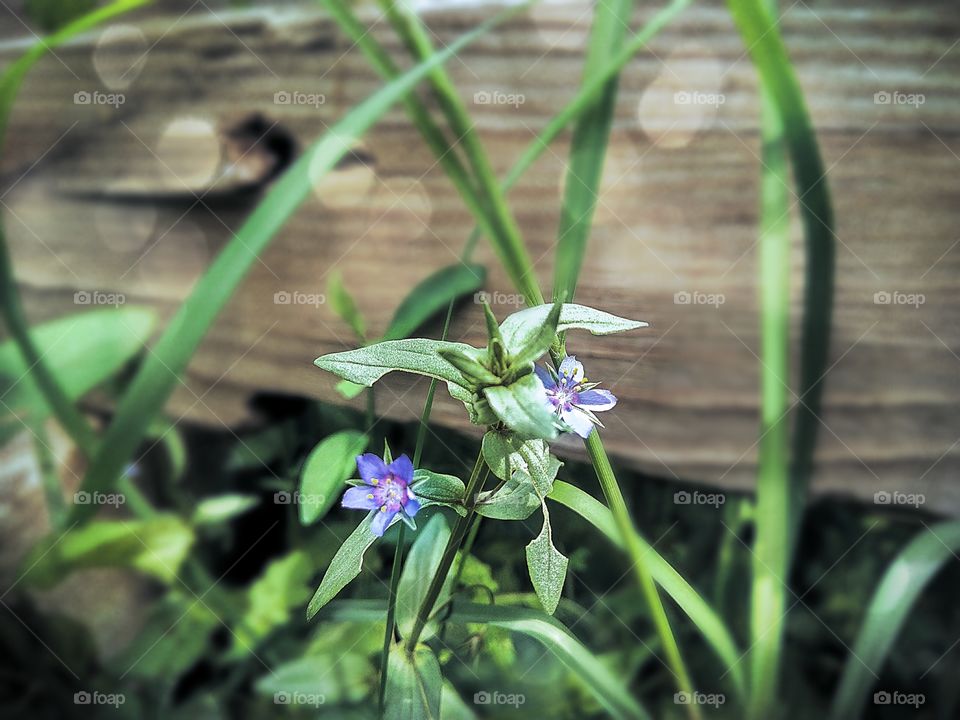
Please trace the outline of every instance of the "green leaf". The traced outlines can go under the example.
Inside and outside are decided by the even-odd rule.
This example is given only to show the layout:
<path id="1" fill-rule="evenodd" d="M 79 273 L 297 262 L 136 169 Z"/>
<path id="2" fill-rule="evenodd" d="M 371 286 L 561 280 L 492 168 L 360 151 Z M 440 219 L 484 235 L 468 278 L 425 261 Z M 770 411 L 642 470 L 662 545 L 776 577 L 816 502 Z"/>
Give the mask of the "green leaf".
<path id="1" fill-rule="evenodd" d="M 290 621 L 293 610 L 307 600 L 309 593 L 308 583 L 313 572 L 309 557 L 305 551 L 297 551 L 270 561 L 260 576 L 247 589 L 247 607 L 233 633 L 235 655 L 245 656 L 273 631 L 284 626 Z"/>
<path id="2" fill-rule="evenodd" d="M 404 566 L 397 589 L 396 606 L 396 622 L 400 635 L 405 638 L 409 636 L 415 623 L 417 613 L 425 598 L 429 583 L 439 569 L 446 545 L 450 537 L 450 530 L 442 514 L 436 513 L 423 529 L 418 532 Z M 440 594 L 437 599 L 435 607 L 441 607 L 449 597 L 452 576 L 448 575 Z M 425 641 L 433 637 L 438 630 L 438 623 L 431 620 L 424 629 L 421 637 Z"/>
<path id="3" fill-rule="evenodd" d="M 158 515 L 146 520 L 95 520 L 86 525 L 69 530 L 61 536 L 45 538 L 30 552 L 24 562 L 24 582 L 35 587 L 48 588 L 54 586 L 75 570 L 84 568 L 125 567 L 137 570 L 166 583 L 173 583 L 177 578 L 177 572 L 194 541 L 194 532 L 181 519 L 173 515 Z"/>
<path id="4" fill-rule="evenodd" d="M 503 480 L 508 479 L 508 471 L 522 470 L 531 480 L 537 492 L 545 497 L 551 491 L 554 481 L 562 463 L 550 453 L 549 446 L 544 440 L 524 440 L 494 431 L 490 431 L 483 436 L 482 449 L 485 462 L 495 476 Z"/>
<path id="5" fill-rule="evenodd" d="M 549 513 L 544 503 L 543 508 L 544 521 L 540 534 L 526 546 L 526 556 L 529 574 L 535 591 L 546 612 L 552 616 L 559 602 L 566 576 L 568 561 L 567 557 L 560 553 L 553 544 Z"/>
<path id="6" fill-rule="evenodd" d="M 351 382 L 347 380 L 342 380 L 335 385 L 335 390 L 346 399 L 353 399 L 357 397 L 367 389 L 366 386 Z"/>
<path id="7" fill-rule="evenodd" d="M 844 720 L 861 717 L 867 698 L 890 653 L 896 639 L 919 596 L 934 577 L 949 563 L 953 563 L 960 548 L 960 522 L 948 521 L 926 528 L 899 553 L 882 578 L 866 611 L 865 619 L 845 665 L 841 680 L 831 707 L 830 720 Z"/>
<path id="8" fill-rule="evenodd" d="M 370 528 L 377 511 L 372 511 L 366 517 L 343 543 L 333 558 L 316 592 L 308 605 L 307 620 L 311 619 L 325 605 L 332 599 L 348 584 L 360 574 L 364 554 L 377 538 Z"/>
<path id="9" fill-rule="evenodd" d="M 524 520 L 530 517 L 541 505 L 540 495 L 536 491 L 533 481 L 525 471 L 517 470 L 510 479 L 499 490 L 486 492 L 479 495 L 476 511 L 481 516 L 502 520 Z"/>
<path id="10" fill-rule="evenodd" d="M 318 178 L 330 171 L 351 148 L 352 144 L 434 68 L 447 61 L 467 45 L 517 10 L 511 10 L 494 16 L 380 89 L 348 113 L 302 154 L 271 187 L 268 193 L 197 283 L 136 375 L 122 401 L 98 453 L 93 459 L 85 481 L 85 489 L 103 491 L 117 481 L 126 463 L 137 447 L 151 421 L 161 410 L 196 349 L 215 319 L 258 258 L 287 220 L 310 194 Z M 76 516 L 81 517 L 90 510 L 77 509 Z"/>
<path id="11" fill-rule="evenodd" d="M 205 499 L 199 503 L 193 513 L 191 523 L 195 525 L 219 525 L 245 513 L 259 504 L 259 498 L 255 496 L 238 494 L 226 494 Z"/>
<path id="12" fill-rule="evenodd" d="M 447 349 L 438 350 L 441 357 L 460 371 L 468 382 L 476 386 L 497 385 L 501 383 L 501 379 L 489 370 L 476 358 L 477 352 L 467 354 L 459 350 Z"/>
<path id="13" fill-rule="evenodd" d="M 308 525 L 323 517 L 337 500 L 346 480 L 353 476 L 356 469 L 356 457 L 363 453 L 369 439 L 362 433 L 350 430 L 345 430 L 329 436 L 320 442 L 310 453 L 304 462 L 300 480 L 299 515 L 301 524 Z"/>
<path id="14" fill-rule="evenodd" d="M 563 304 L 557 326 L 557 333 L 573 329 L 587 330 L 595 335 L 607 335 L 649 326 L 647 322 L 630 320 L 582 305 L 574 304 Z M 514 353 L 527 346 L 547 320 L 553 306 L 549 305 L 540 305 L 511 314 L 503 323 L 500 329 L 509 352 Z"/>
<path id="15" fill-rule="evenodd" d="M 433 505 L 443 505 L 452 507 L 460 514 L 465 514 L 464 500 L 465 488 L 464 482 L 455 476 L 436 473 L 423 468 L 415 470 L 411 487 L 423 507 Z"/>
<path id="16" fill-rule="evenodd" d="M 431 648 L 419 644 L 412 657 L 401 647 L 393 647 L 389 655 L 389 673 L 386 687 L 384 720 L 439 720 L 441 709 L 441 699 L 443 688 L 443 679 L 439 663 Z"/>
<path id="17" fill-rule="evenodd" d="M 460 263 L 442 268 L 425 279 L 410 292 L 397 309 L 382 339 L 387 340 L 395 340 L 409 337 L 429 319 L 446 308 L 452 301 L 478 290 L 482 287 L 486 277 L 486 272 L 482 265 Z"/>
<path id="18" fill-rule="evenodd" d="M 507 346 L 510 353 L 509 362 L 511 369 L 519 369 L 539 359 L 547 352 L 554 340 L 557 333 L 557 327 L 560 315 L 563 308 L 562 303 L 556 303 L 549 307 L 549 311 L 541 325 L 537 328 L 525 329 L 523 334 L 524 340 L 522 346 L 515 348 Z"/>
<path id="19" fill-rule="evenodd" d="M 488 402 L 493 413 L 513 431 L 524 437 L 532 438 L 553 439 L 558 435 L 556 416 L 549 409 L 545 391 L 539 379 L 532 373 L 525 376 L 508 386 L 491 386 L 483 389 L 483 394 Z"/>
<path id="20" fill-rule="evenodd" d="M 330 304 L 336 314 L 349 325 L 359 340 L 364 342 L 366 335 L 365 321 L 353 298 L 344 285 L 340 271 L 335 269 L 329 273 L 327 285 L 327 292 Z"/>
<path id="21" fill-rule="evenodd" d="M 439 350 L 453 350 L 464 352 L 471 348 L 466 344 L 424 339 L 405 339 L 378 343 L 354 350 L 325 355 L 315 360 L 317 366 L 352 382 L 369 387 L 389 372 L 403 371 L 432 377 L 467 390 L 469 384 L 461 372 L 438 354 Z"/>
<path id="22" fill-rule="evenodd" d="M 669 563 L 659 552 L 637 533 L 637 538 L 654 579 L 684 612 L 698 628 L 723 664 L 737 694 L 742 700 L 745 696 L 745 683 L 741 666 L 742 654 L 721 617 Z M 548 497 L 578 514 L 597 528 L 616 546 L 623 547 L 623 542 L 610 510 L 597 500 L 577 487 L 558 479 Z"/>
<path id="23" fill-rule="evenodd" d="M 146 308 L 126 307 L 118 309 L 101 309 L 72 315 L 45 323 L 31 330 L 31 335 L 38 351 L 45 357 L 56 358 L 55 378 L 68 400 L 75 401 L 122 369 L 127 362 L 143 349 L 154 326 L 155 314 Z M 24 428 L 22 421 L 32 425 L 43 421 L 51 414 L 51 409 L 14 341 L 8 340 L 0 344 L 0 376 L 8 379 L 2 399 L 5 415 L 0 427 L 0 444 Z"/>

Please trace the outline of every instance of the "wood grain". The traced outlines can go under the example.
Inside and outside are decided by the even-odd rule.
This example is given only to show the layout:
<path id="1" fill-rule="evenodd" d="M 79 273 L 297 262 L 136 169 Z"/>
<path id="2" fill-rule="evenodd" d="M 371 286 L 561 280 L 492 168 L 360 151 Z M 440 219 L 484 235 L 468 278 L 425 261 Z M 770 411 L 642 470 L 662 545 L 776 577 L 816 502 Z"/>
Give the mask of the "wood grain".
<path id="1" fill-rule="evenodd" d="M 276 11 L 178 12 L 157 8 L 129 19 L 149 53 L 118 107 L 73 104 L 75 92 L 110 92 L 96 70 L 135 60 L 137 42 L 107 44 L 97 65 L 96 33 L 57 52 L 31 74 L 16 110 L 4 155 L 4 210 L 22 290 L 35 321 L 75 311 L 75 291 L 114 291 L 169 315 L 252 208 L 277 152 L 227 135 L 257 115 L 279 139 L 302 147 L 380 85 L 362 58 L 319 11 L 309 4 Z M 930 510 L 960 512 L 960 319 L 958 221 L 960 18 L 945 2 L 796 5 L 781 18 L 824 152 L 837 210 L 837 306 L 814 490 L 871 499 L 880 490 L 923 492 Z M 759 155 L 757 87 L 752 69 L 722 3 L 697 4 L 625 70 L 595 229 L 577 297 L 585 303 L 652 322 L 649 331 L 593 341 L 574 335 L 569 346 L 622 400 L 607 422 L 608 445 L 623 461 L 656 475 L 743 489 L 754 483 L 758 419 L 757 236 Z M 375 331 L 383 329 L 407 287 L 458 256 L 471 222 L 463 206 L 398 106 L 365 138 L 362 150 L 370 165 L 350 163 L 323 182 L 270 247 L 204 342 L 167 411 L 176 418 L 236 425 L 247 417 L 245 401 L 254 390 L 280 391 L 337 401 L 333 379 L 311 366 L 314 356 L 350 346 L 349 331 L 325 305 L 274 304 L 275 292 L 323 293 L 329 270 L 340 269 Z M 540 7 L 479 40 L 448 65 L 501 174 L 576 89 L 589 20 L 585 2 Z M 566 136 L 527 173 L 510 197 L 543 285 L 550 283 Z M 379 394 L 378 409 L 391 418 L 414 418 L 426 384 L 392 376 Z M 489 14 L 489 7 L 426 13 L 432 30 L 444 44 Z M 480 248 L 499 316 L 513 311 L 513 290 L 485 244 Z M 470 302 L 455 316 L 454 338 L 480 344 L 483 318 Z M 794 316 L 799 319 L 804 250 L 795 206 Z M 445 425 L 464 427 L 462 410 L 444 394 L 434 416 Z M 924 304 L 877 304 L 875 293 L 922 294 Z M 275 93 L 323 95 L 323 104 L 276 104 Z M 210 182 L 224 166 L 221 154 L 241 162 L 227 184 Z M 678 304 L 677 292 L 703 301 L 721 295 L 723 304 Z M 373 32 L 399 56 L 399 46 L 380 23 Z M 683 99 L 722 96 L 718 109 Z M 893 101 L 878 105 L 874 94 L 886 92 Z"/>

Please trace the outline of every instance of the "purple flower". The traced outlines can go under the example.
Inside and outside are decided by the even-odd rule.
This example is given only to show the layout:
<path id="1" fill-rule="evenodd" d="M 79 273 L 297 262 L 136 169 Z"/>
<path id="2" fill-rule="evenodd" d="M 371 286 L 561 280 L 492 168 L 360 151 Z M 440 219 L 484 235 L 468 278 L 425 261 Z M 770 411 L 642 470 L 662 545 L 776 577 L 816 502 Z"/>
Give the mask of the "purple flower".
<path id="1" fill-rule="evenodd" d="M 363 483 L 347 489 L 342 499 L 342 507 L 378 511 L 370 528 L 376 536 L 382 536 L 399 512 L 404 521 L 410 523 L 412 517 L 420 510 L 420 504 L 409 486 L 413 479 L 413 464 L 406 454 L 402 455 L 387 466 L 380 457 L 370 453 L 357 456 L 357 467 Z"/>
<path id="2" fill-rule="evenodd" d="M 583 365 L 573 356 L 567 356 L 561 363 L 558 374 L 551 370 L 547 370 L 539 366 L 535 366 L 535 371 L 545 388 L 550 408 L 575 432 L 583 438 L 587 438 L 593 430 L 595 425 L 603 426 L 594 412 L 610 410 L 618 403 L 616 397 L 609 391 L 595 389 L 599 383 L 589 382 L 585 376 Z"/>

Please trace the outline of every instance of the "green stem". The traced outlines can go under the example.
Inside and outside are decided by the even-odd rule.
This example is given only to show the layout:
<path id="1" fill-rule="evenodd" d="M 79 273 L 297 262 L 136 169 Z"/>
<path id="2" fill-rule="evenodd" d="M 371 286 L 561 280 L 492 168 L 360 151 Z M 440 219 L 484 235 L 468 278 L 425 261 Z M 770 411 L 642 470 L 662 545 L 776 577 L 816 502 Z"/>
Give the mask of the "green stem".
<path id="1" fill-rule="evenodd" d="M 448 541 L 436 573 L 432 579 L 422 603 L 417 612 L 414 625 L 404 647 L 408 653 L 412 653 L 417 646 L 420 637 L 432 613 L 457 554 L 458 549 L 463 541 L 475 512 L 475 496 L 480 484 L 484 462 L 482 452 L 479 452 L 473 470 L 466 486 L 465 495 L 467 514 L 459 519 Z"/>
<path id="2" fill-rule="evenodd" d="M 585 445 L 618 530 L 630 557 L 633 572 L 651 612 L 652 621 L 663 644 L 667 659 L 667 663 L 674 675 L 681 692 L 692 693 L 694 689 L 690 677 L 683 660 L 655 582 L 646 560 L 644 552 L 621 491 L 597 430 L 594 430 L 585 441 Z M 692 703 L 686 706 L 691 718 L 701 718 L 698 705 Z"/>
<path id="3" fill-rule="evenodd" d="M 396 601 L 402 566 L 406 527 L 405 523 L 400 523 L 390 580 L 386 621 L 386 625 L 381 656 L 381 669 L 378 699 L 378 711 L 381 718 L 385 715 L 385 698 L 388 675 L 388 664 L 390 650 L 394 640 L 396 623 Z"/>

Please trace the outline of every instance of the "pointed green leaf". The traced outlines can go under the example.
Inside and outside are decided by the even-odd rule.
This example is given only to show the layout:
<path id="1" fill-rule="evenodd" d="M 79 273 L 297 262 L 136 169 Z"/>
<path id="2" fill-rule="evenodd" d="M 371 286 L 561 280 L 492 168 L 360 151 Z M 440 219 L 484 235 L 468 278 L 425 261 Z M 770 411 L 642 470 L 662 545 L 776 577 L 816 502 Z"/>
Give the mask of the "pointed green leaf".
<path id="1" fill-rule="evenodd" d="M 442 514 L 436 513 L 423 529 L 419 531 L 404 566 L 397 589 L 396 606 L 397 627 L 401 637 L 408 637 L 415 623 L 417 613 L 426 596 L 430 580 L 438 571 L 446 545 L 450 537 L 450 529 Z M 435 607 L 442 605 L 449 597 L 452 576 L 448 575 L 444 586 L 437 599 Z M 425 642 L 436 634 L 438 624 L 432 620 L 426 626 L 421 637 Z"/>
<path id="2" fill-rule="evenodd" d="M 475 292 L 481 288 L 485 280 L 486 272 L 482 265 L 457 263 L 438 270 L 413 288 L 397 309 L 382 339 L 391 340 L 407 338 L 432 317 L 448 307 L 450 303 L 465 295 Z"/>
<path id="3" fill-rule="evenodd" d="M 439 662 L 431 649 L 424 645 L 419 645 L 411 658 L 402 647 L 393 647 L 389 655 L 389 670 L 385 698 L 385 707 L 384 720 L 439 720 L 443 685 L 443 679 Z"/>
<path id="4" fill-rule="evenodd" d="M 545 496 L 551 491 L 554 481 L 562 463 L 550 453 L 548 444 L 541 439 L 523 440 L 491 430 L 483 437 L 482 448 L 484 459 L 493 474 L 500 479 L 506 479 L 509 471 L 523 470 L 531 479 L 537 491 Z"/>
<path id="5" fill-rule="evenodd" d="M 315 360 L 317 366 L 352 382 L 369 387 L 389 372 L 402 371 L 428 376 L 466 389 L 469 385 L 461 372 L 438 354 L 439 350 L 454 350 L 462 352 L 471 349 L 469 345 L 426 339 L 406 339 L 378 343 L 359 349 L 325 355 Z"/>
<path id="6" fill-rule="evenodd" d="M 366 336 L 366 327 L 364 318 L 357 306 L 354 299 L 343 284 L 342 276 L 339 270 L 332 270 L 329 275 L 327 285 L 328 298 L 331 306 L 338 316 L 350 326 L 357 338 L 363 341 Z"/>
<path id="7" fill-rule="evenodd" d="M 308 526 L 325 515 L 337 500 L 346 480 L 355 474 L 357 455 L 363 453 L 368 441 L 364 434 L 356 431 L 346 430 L 328 436 L 313 449 L 304 462 L 300 480 L 300 492 L 298 500 L 300 523 Z"/>
<path id="8" fill-rule="evenodd" d="M 563 303 L 556 303 L 549 308 L 549 312 L 541 325 L 524 331 L 523 342 L 520 347 L 510 348 L 509 364 L 512 369 L 518 369 L 541 358 L 551 346 L 557 333 L 558 320 L 563 307 Z"/>
<path id="9" fill-rule="evenodd" d="M 546 612 L 552 616 L 559 602 L 566 576 L 568 559 L 554 547 L 552 540 L 552 530 L 546 505 L 543 505 L 544 522 L 540 534 L 526 546 L 526 556 L 530 578 L 537 595 Z"/>
<path id="10" fill-rule="evenodd" d="M 458 369 L 465 377 L 476 385 L 480 386 L 501 384 L 501 380 L 476 359 L 472 356 L 458 350 L 448 349 L 442 349 L 438 351 L 441 357 Z"/>
<path id="11" fill-rule="evenodd" d="M 444 505 L 453 507 L 458 513 L 462 514 L 466 512 L 464 505 L 465 484 L 456 476 L 436 473 L 422 468 L 415 470 L 411 487 L 422 506 L 437 505 Z"/>
<path id="12" fill-rule="evenodd" d="M 595 335 L 607 335 L 649 326 L 647 322 L 630 320 L 582 305 L 568 303 L 563 305 L 557 325 L 557 333 L 573 329 L 587 330 Z M 501 326 L 501 331 L 508 350 L 512 353 L 518 351 L 525 346 L 544 324 L 553 306 L 549 305 L 541 305 L 520 311 L 509 316 Z"/>
<path id="13" fill-rule="evenodd" d="M 558 434 L 555 415 L 550 411 L 545 391 L 539 379 L 532 373 L 525 376 L 508 386 L 493 386 L 484 388 L 483 393 L 495 415 L 513 431 L 524 437 L 533 438 L 554 439 Z"/>
<path id="14" fill-rule="evenodd" d="M 525 471 L 517 470 L 511 479 L 495 492 L 487 492 L 479 494 L 476 512 L 482 516 L 502 520 L 524 520 L 530 517 L 541 505 L 540 497 L 535 488 L 533 481 Z"/>
<path id="15" fill-rule="evenodd" d="M 364 554 L 377 538 L 370 529 L 376 511 L 372 511 L 366 517 L 343 543 L 336 553 L 307 609 L 307 619 L 310 619 L 360 573 Z"/>

